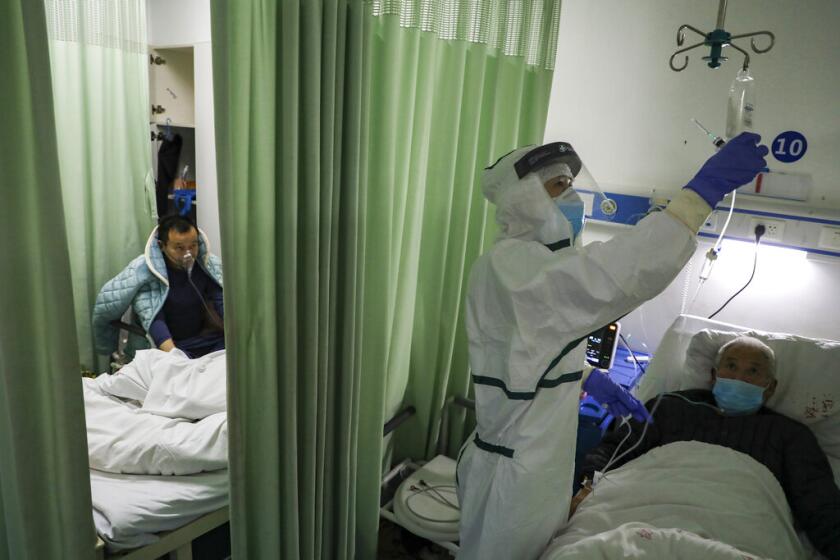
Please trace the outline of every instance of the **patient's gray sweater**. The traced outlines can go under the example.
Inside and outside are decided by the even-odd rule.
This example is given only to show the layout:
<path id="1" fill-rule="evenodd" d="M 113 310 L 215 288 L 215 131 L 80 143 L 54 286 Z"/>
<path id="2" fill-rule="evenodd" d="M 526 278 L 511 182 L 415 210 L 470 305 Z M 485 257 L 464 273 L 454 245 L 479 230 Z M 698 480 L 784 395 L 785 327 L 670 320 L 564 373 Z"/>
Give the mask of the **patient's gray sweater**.
<path id="1" fill-rule="evenodd" d="M 830 560 L 840 560 L 840 491 L 834 481 L 831 466 L 812 432 L 803 424 L 763 407 L 755 414 L 740 416 L 725 416 L 705 406 L 692 404 L 677 397 L 665 395 L 657 409 L 654 422 L 648 429 L 644 439 L 636 449 L 614 464 L 613 469 L 643 454 L 652 448 L 680 441 L 696 441 L 724 446 L 749 455 L 769 469 L 781 484 L 791 508 L 795 520 L 806 533 L 815 547 Z M 627 432 L 623 428 L 607 434 L 602 442 L 586 456 L 582 473 L 591 479 L 593 472 L 602 470 Z M 693 401 L 716 405 L 712 392 L 707 390 L 687 390 L 678 393 Z M 644 425 L 632 421 L 632 434 L 621 448 L 628 449 L 640 438 Z M 656 400 L 646 402 L 646 407 L 651 410 Z"/>

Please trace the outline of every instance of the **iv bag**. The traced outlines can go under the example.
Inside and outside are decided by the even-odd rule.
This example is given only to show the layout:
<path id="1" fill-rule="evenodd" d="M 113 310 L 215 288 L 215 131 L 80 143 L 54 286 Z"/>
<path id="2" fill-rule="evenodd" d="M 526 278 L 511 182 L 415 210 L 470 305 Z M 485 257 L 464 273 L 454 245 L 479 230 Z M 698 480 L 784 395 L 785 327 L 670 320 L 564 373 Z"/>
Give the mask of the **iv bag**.
<path id="1" fill-rule="evenodd" d="M 754 131 L 755 93 L 755 82 L 748 70 L 741 69 L 730 86 L 727 108 L 727 115 L 725 135 L 728 141 L 744 131 Z"/>

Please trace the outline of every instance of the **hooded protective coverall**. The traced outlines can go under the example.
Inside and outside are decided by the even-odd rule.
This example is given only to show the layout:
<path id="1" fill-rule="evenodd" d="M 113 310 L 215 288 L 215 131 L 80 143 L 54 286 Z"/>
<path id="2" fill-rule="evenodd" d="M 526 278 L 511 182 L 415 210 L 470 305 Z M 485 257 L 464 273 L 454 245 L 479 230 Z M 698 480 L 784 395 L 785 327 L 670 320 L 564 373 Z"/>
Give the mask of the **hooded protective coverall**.
<path id="1" fill-rule="evenodd" d="M 514 166 L 533 146 L 512 151 L 483 173 L 482 186 L 485 196 L 497 206 L 496 218 L 502 233 L 492 249 L 477 260 L 471 273 L 467 302 L 467 324 L 470 363 L 475 392 L 477 425 L 475 433 L 462 448 L 458 466 L 458 493 L 461 505 L 460 559 L 535 559 L 566 520 L 571 499 L 579 401 L 587 335 L 626 314 L 667 287 L 692 255 L 696 246 L 695 235 L 712 208 L 694 191 L 683 189 L 665 211 L 653 213 L 609 241 L 582 246 L 571 239 L 571 226 L 551 200 L 536 172 L 520 177 Z"/>

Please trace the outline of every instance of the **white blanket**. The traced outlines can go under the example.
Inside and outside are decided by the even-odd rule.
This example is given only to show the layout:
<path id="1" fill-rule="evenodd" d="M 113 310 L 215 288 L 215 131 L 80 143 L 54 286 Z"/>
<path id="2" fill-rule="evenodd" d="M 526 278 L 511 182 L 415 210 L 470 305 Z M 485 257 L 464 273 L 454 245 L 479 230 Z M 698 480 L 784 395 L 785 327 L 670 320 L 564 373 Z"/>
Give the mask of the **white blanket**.
<path id="1" fill-rule="evenodd" d="M 203 515 L 225 506 L 228 502 L 228 471 L 224 470 L 187 476 L 118 475 L 91 470 L 91 493 L 95 526 L 97 531 L 112 551 L 144 546 L 160 539 L 155 533 L 177 529 Z"/>
<path id="2" fill-rule="evenodd" d="M 223 350 L 192 361 L 179 351 L 167 353 L 156 349 L 137 352 L 135 360 L 113 375 L 103 375 L 93 379 L 83 379 L 90 466 L 94 469 L 114 473 L 181 475 L 227 468 L 227 435 L 225 355 Z"/>
<path id="3" fill-rule="evenodd" d="M 678 442 L 657 448 L 611 472 L 599 483 L 544 553 L 543 559 L 662 558 L 709 560 L 780 559 L 798 559 L 810 557 L 793 528 L 792 515 L 782 488 L 769 470 L 747 455 L 719 446 L 696 442 Z"/>

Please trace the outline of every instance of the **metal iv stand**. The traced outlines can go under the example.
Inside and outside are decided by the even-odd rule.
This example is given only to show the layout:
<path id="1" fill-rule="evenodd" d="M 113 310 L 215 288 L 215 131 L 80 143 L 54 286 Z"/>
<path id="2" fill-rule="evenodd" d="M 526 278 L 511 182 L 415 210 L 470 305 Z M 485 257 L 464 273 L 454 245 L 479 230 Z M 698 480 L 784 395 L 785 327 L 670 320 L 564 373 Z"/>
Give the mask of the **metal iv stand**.
<path id="1" fill-rule="evenodd" d="M 703 37 L 703 41 L 678 50 L 673 53 L 669 62 L 670 68 L 676 72 L 684 70 L 688 64 L 688 56 L 685 55 L 683 65 L 678 67 L 674 61 L 679 55 L 699 47 L 706 46 L 710 47 L 710 54 L 701 58 L 708 61 L 708 66 L 713 69 L 721 66 L 721 62 L 728 60 L 722 53 L 724 47 L 731 47 L 743 54 L 744 60 L 742 68 L 745 70 L 749 68 L 750 56 L 747 51 L 733 43 L 734 39 L 750 38 L 750 45 L 753 52 L 757 54 L 762 54 L 771 50 L 774 45 L 775 39 L 774 34 L 768 30 L 734 35 L 724 30 L 724 23 L 728 0 L 720 0 L 719 4 L 716 27 L 713 31 L 706 33 L 688 24 L 683 24 L 678 28 L 677 37 L 677 46 L 681 47 L 685 41 L 685 30 L 690 30 Z M 759 36 L 763 36 L 769 39 L 769 44 L 764 48 L 759 48 L 754 39 Z"/>

